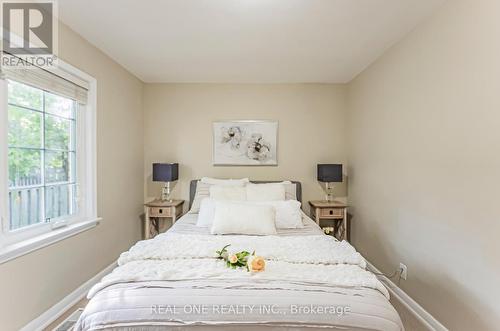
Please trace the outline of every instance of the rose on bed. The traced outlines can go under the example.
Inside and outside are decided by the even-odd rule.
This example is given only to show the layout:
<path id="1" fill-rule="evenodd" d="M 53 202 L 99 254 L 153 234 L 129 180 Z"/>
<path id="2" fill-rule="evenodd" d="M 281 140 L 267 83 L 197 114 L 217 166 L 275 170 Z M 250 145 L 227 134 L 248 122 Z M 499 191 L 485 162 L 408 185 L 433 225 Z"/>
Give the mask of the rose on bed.
<path id="1" fill-rule="evenodd" d="M 265 267 L 265 260 L 261 257 L 255 255 L 255 251 L 251 254 L 247 251 L 242 251 L 235 253 L 229 253 L 227 249 L 231 244 L 225 246 L 220 250 L 216 251 L 217 258 L 225 261 L 227 267 L 235 269 L 239 267 L 246 267 L 247 271 L 254 272 L 259 272 L 264 271 Z"/>
<path id="2" fill-rule="evenodd" d="M 262 257 L 258 256 L 256 256 L 254 251 L 254 254 L 249 257 L 247 263 L 247 270 L 251 272 L 261 272 L 265 270 L 265 261 Z"/>

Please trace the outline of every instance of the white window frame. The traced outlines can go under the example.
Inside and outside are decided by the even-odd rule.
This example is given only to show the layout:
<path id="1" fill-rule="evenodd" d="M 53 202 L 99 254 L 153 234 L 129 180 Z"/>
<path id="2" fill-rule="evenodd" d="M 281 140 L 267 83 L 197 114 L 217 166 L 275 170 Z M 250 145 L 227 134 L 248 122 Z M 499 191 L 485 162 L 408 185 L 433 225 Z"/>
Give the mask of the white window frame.
<path id="1" fill-rule="evenodd" d="M 96 118 L 97 96 L 97 82 L 95 78 L 80 70 L 58 59 L 58 67 L 53 69 L 45 69 L 56 75 L 77 83 L 85 82 L 89 88 L 87 104 L 83 107 L 79 106 L 77 117 L 77 143 L 76 150 L 77 154 L 78 202 L 78 213 L 64 218 L 59 218 L 47 223 L 41 223 L 13 230 L 9 230 L 8 199 L 8 132 L 7 97 L 7 81 L 0 78 L 0 219 L 1 223 L 0 230 L 0 264 L 78 233 L 89 229 L 97 225 L 101 219 L 97 216 L 96 147 Z"/>

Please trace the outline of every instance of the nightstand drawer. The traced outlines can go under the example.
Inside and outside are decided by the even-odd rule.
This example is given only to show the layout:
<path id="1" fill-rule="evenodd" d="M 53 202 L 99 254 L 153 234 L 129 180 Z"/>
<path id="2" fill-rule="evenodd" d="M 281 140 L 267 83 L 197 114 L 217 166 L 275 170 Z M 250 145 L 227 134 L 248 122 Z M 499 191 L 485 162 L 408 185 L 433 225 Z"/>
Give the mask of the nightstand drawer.
<path id="1" fill-rule="evenodd" d="M 320 217 L 325 218 L 343 218 L 344 214 L 344 209 L 342 208 L 321 208 L 320 211 Z"/>
<path id="2" fill-rule="evenodd" d="M 152 217 L 172 217 L 172 211 L 171 213 L 172 208 L 170 207 L 150 207 L 149 210 L 149 216 Z"/>

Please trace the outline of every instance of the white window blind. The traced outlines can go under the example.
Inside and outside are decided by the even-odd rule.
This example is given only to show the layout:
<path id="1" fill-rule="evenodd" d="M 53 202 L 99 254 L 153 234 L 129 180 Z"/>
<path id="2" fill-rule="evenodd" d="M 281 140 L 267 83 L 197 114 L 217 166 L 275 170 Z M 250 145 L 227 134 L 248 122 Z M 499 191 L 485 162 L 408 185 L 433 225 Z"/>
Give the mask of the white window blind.
<path id="1" fill-rule="evenodd" d="M 88 99 L 88 92 L 89 88 L 88 83 L 67 72 L 60 72 L 54 73 L 39 67 L 30 65 L 30 68 L 14 68 L 2 67 L 2 74 L 4 78 L 16 81 L 54 93 L 63 96 L 70 98 L 81 104 L 86 104 Z M 24 61 L 10 54 L 4 53 L 3 57 L 7 57 L 20 61 Z"/>

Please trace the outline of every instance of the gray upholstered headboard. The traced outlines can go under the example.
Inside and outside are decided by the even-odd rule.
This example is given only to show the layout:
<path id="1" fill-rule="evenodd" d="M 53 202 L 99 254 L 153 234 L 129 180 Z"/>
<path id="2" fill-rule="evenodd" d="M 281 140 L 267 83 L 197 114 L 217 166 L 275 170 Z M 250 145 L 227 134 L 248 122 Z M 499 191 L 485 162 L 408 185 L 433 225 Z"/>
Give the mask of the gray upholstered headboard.
<path id="1" fill-rule="evenodd" d="M 190 191 L 189 208 L 191 209 L 192 204 L 195 196 L 198 180 L 191 180 L 190 185 Z M 293 184 L 296 184 L 296 196 L 298 201 L 302 203 L 302 197 L 301 182 L 296 181 L 292 181 Z M 283 181 L 251 181 L 251 183 L 278 183 Z"/>

